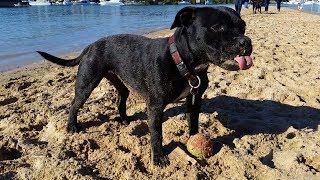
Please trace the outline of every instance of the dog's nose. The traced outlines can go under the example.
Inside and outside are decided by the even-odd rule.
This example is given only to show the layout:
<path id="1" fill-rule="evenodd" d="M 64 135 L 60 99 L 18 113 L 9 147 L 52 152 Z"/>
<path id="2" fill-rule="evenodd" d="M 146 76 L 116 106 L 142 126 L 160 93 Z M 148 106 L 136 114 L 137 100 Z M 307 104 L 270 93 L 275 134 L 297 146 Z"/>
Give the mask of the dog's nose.
<path id="1" fill-rule="evenodd" d="M 238 39 L 239 45 L 240 47 L 244 47 L 252 45 L 251 44 L 251 39 L 245 36 L 242 37 Z"/>
<path id="2" fill-rule="evenodd" d="M 246 42 L 247 41 L 243 38 L 242 37 L 239 41 L 239 46 L 243 47 L 244 45 L 245 47 Z"/>

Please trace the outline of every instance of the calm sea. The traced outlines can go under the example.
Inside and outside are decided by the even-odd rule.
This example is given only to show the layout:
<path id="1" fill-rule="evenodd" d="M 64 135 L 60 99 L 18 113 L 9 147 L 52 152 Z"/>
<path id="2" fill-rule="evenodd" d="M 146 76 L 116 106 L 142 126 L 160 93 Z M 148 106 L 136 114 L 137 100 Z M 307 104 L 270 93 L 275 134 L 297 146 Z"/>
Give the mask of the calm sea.
<path id="1" fill-rule="evenodd" d="M 34 51 L 46 51 L 55 55 L 61 55 L 79 51 L 89 44 L 104 36 L 122 33 L 129 33 L 142 34 L 148 32 L 165 28 L 169 28 L 177 11 L 184 7 L 175 5 L 168 6 L 100 6 L 35 6 L 20 8 L 0 8 L 0 71 L 4 71 L 39 61 L 43 59 Z M 232 7 L 234 5 L 226 5 Z"/>
<path id="2" fill-rule="evenodd" d="M 34 62 L 42 59 L 35 51 L 39 50 L 49 52 L 56 55 L 66 54 L 72 52 L 79 51 L 87 45 L 104 36 L 121 33 L 132 33 L 141 34 L 149 31 L 166 28 L 170 27 L 175 14 L 182 6 L 104 6 L 88 5 L 86 6 L 35 6 L 20 8 L 0 8 L 0 71 L 3 71 Z"/>

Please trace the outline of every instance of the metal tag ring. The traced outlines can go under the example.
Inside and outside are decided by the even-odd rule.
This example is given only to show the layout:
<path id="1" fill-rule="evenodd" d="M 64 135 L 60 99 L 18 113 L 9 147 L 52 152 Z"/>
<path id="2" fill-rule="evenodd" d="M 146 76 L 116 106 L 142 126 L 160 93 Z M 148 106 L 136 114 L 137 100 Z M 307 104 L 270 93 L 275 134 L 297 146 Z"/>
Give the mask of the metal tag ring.
<path id="1" fill-rule="evenodd" d="M 198 94 L 199 90 L 200 89 L 191 88 L 190 90 L 190 94 L 194 95 Z"/>
<path id="2" fill-rule="evenodd" d="M 194 86 L 192 85 L 190 80 L 188 80 L 188 82 L 191 88 L 195 89 L 199 88 L 201 84 L 201 80 L 200 80 L 199 76 L 196 76 L 198 80 L 199 84 L 198 82 L 198 85 Z"/>

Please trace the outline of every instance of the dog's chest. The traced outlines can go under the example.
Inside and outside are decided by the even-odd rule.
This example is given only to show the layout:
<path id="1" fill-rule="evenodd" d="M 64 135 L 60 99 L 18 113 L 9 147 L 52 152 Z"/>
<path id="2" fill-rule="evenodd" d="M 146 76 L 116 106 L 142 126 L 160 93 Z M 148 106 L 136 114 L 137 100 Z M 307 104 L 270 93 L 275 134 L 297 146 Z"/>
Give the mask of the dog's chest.
<path id="1" fill-rule="evenodd" d="M 191 87 L 189 85 L 187 81 L 185 81 L 181 91 L 180 92 L 177 98 L 175 98 L 173 102 L 177 102 L 182 99 L 188 97 L 186 96 L 190 95 L 190 91 Z"/>

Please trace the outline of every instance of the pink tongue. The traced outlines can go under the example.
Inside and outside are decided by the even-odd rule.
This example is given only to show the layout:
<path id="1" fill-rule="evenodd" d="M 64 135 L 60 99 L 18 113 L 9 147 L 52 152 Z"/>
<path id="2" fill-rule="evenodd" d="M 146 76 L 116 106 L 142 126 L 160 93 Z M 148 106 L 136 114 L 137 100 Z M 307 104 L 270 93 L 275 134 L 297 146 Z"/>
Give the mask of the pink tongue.
<path id="1" fill-rule="evenodd" d="M 241 70 L 245 70 L 250 68 L 253 64 L 253 62 L 251 56 L 238 56 L 234 59 L 238 62 L 240 69 Z"/>

